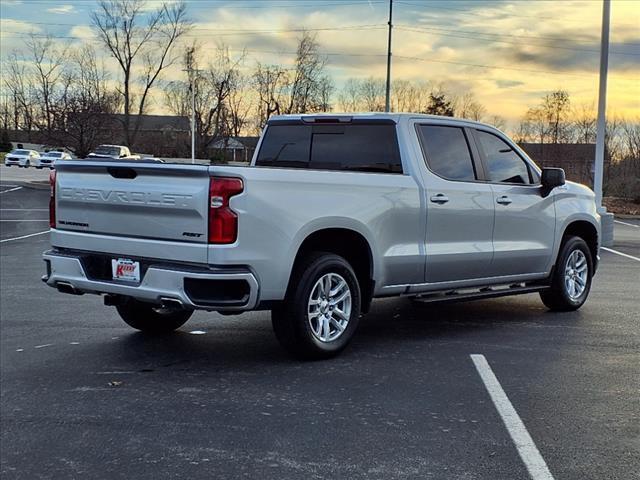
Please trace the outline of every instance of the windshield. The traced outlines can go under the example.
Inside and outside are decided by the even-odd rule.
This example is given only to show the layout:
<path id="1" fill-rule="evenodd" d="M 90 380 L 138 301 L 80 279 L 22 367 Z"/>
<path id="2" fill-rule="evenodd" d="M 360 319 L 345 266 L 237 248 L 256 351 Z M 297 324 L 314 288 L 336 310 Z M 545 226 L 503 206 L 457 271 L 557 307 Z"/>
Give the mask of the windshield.
<path id="1" fill-rule="evenodd" d="M 106 155 L 111 156 L 120 155 L 120 150 L 118 147 L 100 146 L 95 149 L 94 153 L 100 155 Z"/>
<path id="2" fill-rule="evenodd" d="M 21 155 L 28 155 L 29 153 L 29 151 L 25 150 L 13 150 L 15 151 L 11 152 L 12 154 Z"/>
<path id="3" fill-rule="evenodd" d="M 44 155 L 51 157 L 57 158 L 61 158 L 62 156 L 62 152 L 48 152 Z"/>

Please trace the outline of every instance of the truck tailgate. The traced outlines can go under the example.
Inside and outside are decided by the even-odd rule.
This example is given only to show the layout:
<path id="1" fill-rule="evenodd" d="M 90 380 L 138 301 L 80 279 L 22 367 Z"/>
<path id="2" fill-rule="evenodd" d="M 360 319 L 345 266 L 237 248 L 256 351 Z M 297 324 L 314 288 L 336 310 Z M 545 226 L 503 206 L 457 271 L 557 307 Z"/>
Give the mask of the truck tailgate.
<path id="1" fill-rule="evenodd" d="M 153 163 L 109 161 L 69 161 L 56 163 L 56 229 L 61 230 L 122 237 L 206 244 L 207 240 L 208 197 L 209 181 L 208 167 L 203 165 L 184 165 Z"/>

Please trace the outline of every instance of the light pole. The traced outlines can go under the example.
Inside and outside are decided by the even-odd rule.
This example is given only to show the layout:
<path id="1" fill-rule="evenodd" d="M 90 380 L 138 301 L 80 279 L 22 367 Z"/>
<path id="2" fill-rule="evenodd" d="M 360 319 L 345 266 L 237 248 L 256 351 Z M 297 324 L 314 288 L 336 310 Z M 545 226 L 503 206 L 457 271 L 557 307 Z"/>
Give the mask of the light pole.
<path id="1" fill-rule="evenodd" d="M 601 230 L 602 243 L 605 247 L 613 245 L 613 215 L 606 212 L 606 208 L 602 205 L 603 187 L 603 178 L 605 147 L 606 125 L 606 98 L 608 67 L 609 35 L 610 17 L 610 0 L 603 0 L 600 66 L 598 108 L 595 161 L 594 170 L 594 187 L 596 206 L 601 216 Z"/>

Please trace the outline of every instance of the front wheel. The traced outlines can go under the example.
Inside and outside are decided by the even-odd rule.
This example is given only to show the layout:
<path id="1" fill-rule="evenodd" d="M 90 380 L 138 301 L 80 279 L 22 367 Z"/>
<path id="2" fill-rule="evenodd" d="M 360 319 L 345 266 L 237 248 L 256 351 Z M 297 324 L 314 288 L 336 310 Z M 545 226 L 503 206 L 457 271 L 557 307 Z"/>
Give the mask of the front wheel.
<path id="1" fill-rule="evenodd" d="M 540 295 L 543 302 L 551 311 L 571 311 L 576 310 L 584 304 L 590 291 L 593 273 L 593 261 L 589 247 L 581 237 L 567 237 L 561 246 L 549 289 L 541 291 Z"/>
<path id="2" fill-rule="evenodd" d="M 124 321 L 130 326 L 145 333 L 158 334 L 168 333 L 175 330 L 183 325 L 192 316 L 193 310 L 178 310 L 162 308 L 155 305 L 142 302 L 134 299 L 131 299 L 116 307 L 119 314 Z"/>
<path id="3" fill-rule="evenodd" d="M 294 271 L 287 297 L 282 305 L 272 311 L 272 323 L 277 339 L 286 350 L 297 357 L 307 359 L 318 359 L 329 358 L 338 354 L 348 345 L 357 327 L 360 315 L 361 293 L 357 278 L 350 264 L 343 258 L 335 254 L 316 252 L 306 257 Z"/>

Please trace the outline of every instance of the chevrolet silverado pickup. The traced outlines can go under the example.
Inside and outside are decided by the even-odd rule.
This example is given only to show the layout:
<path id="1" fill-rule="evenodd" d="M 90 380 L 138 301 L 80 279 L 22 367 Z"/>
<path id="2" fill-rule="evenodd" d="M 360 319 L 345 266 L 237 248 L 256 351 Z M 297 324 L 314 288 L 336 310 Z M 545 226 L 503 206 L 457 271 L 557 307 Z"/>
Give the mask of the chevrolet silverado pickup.
<path id="1" fill-rule="evenodd" d="M 195 165 L 101 159 L 57 163 L 51 178 L 50 220 L 52 249 L 44 253 L 46 284 L 67 294 L 103 294 L 105 305 L 114 306 L 127 324 L 144 332 L 163 333 L 182 327 L 195 309 L 230 314 L 254 310 L 270 310 L 275 335 L 287 351 L 304 358 L 326 358 L 344 350 L 375 297 L 406 296 L 424 302 L 463 300 L 537 292 L 546 306 L 553 311 L 575 310 L 585 303 L 597 265 L 600 239 L 600 220 L 590 188 L 566 181 L 563 170 L 539 167 L 501 131 L 481 123 L 445 117 L 411 114 L 278 115 L 269 120 L 249 166 Z"/>

